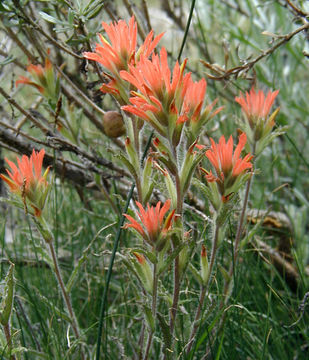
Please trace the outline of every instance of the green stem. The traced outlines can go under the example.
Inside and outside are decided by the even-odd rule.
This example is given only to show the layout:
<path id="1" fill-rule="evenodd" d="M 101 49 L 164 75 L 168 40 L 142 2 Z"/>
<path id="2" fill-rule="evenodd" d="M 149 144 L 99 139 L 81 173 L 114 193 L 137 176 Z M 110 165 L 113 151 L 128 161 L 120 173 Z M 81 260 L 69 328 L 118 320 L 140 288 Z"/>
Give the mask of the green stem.
<path id="1" fill-rule="evenodd" d="M 103 329 L 103 325 L 105 314 L 107 303 L 107 295 L 112 274 L 113 266 L 115 258 L 116 252 L 118 248 L 120 237 L 125 219 L 123 215 L 120 219 L 119 223 L 112 253 L 108 270 L 107 274 L 106 283 L 103 292 L 101 303 L 97 339 L 96 360 L 100 360 L 101 344 L 102 333 Z M 122 213 L 126 213 L 128 209 L 133 193 L 136 184 L 132 184 L 125 206 Z M 145 158 L 151 143 L 152 135 L 153 137 L 153 131 L 149 137 L 143 154 L 141 160 L 142 163 Z M 106 351 L 105 354 L 106 356 Z"/>
<path id="2" fill-rule="evenodd" d="M 178 306 L 180 289 L 180 272 L 179 259 L 179 255 L 177 255 L 174 262 L 174 286 L 173 301 L 171 310 L 170 321 L 170 330 L 171 336 L 173 335 Z M 177 173 L 175 176 L 176 187 L 177 201 L 176 214 L 182 216 L 183 198 L 179 174 Z M 175 158 L 175 163 L 177 164 L 176 150 L 174 148 Z M 173 244 L 175 250 L 177 244 Z"/>
<path id="3" fill-rule="evenodd" d="M 76 339 L 79 339 L 80 337 L 77 321 L 71 302 L 70 297 L 66 290 L 64 283 L 58 263 L 57 258 L 53 244 L 53 242 L 48 243 L 53 262 L 54 266 L 54 271 L 61 290 L 62 295 L 68 310 L 70 316 L 72 328 L 75 335 Z M 81 358 L 84 359 L 84 355 L 82 350 L 81 353 Z"/>
<path id="4" fill-rule="evenodd" d="M 10 353 L 12 349 L 12 342 L 10 330 L 10 326 L 8 322 L 4 327 L 4 331 L 7 342 L 8 350 L 9 354 Z M 10 359 L 12 360 L 16 360 L 16 359 L 15 355 L 10 355 Z"/>
<path id="5" fill-rule="evenodd" d="M 155 325 L 156 318 L 157 298 L 157 289 L 158 283 L 157 270 L 157 266 L 158 265 L 154 264 L 153 271 L 153 286 L 152 305 L 152 315 L 154 323 L 154 327 Z M 152 328 L 149 333 L 148 339 L 147 342 L 146 349 L 145 353 L 144 360 L 148 360 L 149 353 L 151 346 L 153 337 L 155 330 L 156 329 L 152 330 Z"/>
<path id="6" fill-rule="evenodd" d="M 250 190 L 253 177 L 253 174 L 249 179 L 246 185 L 245 195 L 242 209 L 239 221 L 235 238 L 234 247 L 234 251 L 233 260 L 230 266 L 228 279 L 225 280 L 225 282 L 223 294 L 223 301 L 225 300 L 224 299 L 227 295 L 230 283 L 238 258 L 239 250 L 239 246 L 243 229 L 244 222 L 248 203 Z M 252 146 L 252 152 L 254 155 L 256 147 L 256 143 L 254 142 Z M 221 301 L 220 308 L 222 308 L 223 304 Z"/>
<path id="7" fill-rule="evenodd" d="M 45 220 L 42 215 L 40 218 L 35 217 L 33 218 L 36 225 L 38 229 L 46 243 L 49 247 L 50 252 L 54 266 L 54 272 L 59 285 L 65 303 L 70 316 L 71 325 L 76 339 L 79 339 L 80 337 L 77 320 L 71 303 L 70 297 L 65 287 L 60 268 L 58 264 L 57 256 L 55 251 L 54 244 L 54 238 L 52 233 L 49 229 Z M 81 352 L 81 359 L 84 359 L 84 354 L 82 349 Z"/>
<path id="8" fill-rule="evenodd" d="M 185 45 L 188 33 L 190 27 L 191 21 L 192 18 L 195 5 L 195 0 L 192 0 L 191 5 L 190 11 L 184 35 L 180 50 L 178 57 L 178 61 L 180 61 L 181 56 Z"/>
<path id="9" fill-rule="evenodd" d="M 220 226 L 216 223 L 213 239 L 212 245 L 211 256 L 209 267 L 209 270 L 207 279 L 206 284 L 201 287 L 201 291 L 199 299 L 199 303 L 196 312 L 194 320 L 193 327 L 191 332 L 187 349 L 187 353 L 188 355 L 192 347 L 195 336 L 199 326 L 198 322 L 200 318 L 201 312 L 206 294 L 209 287 L 211 275 L 215 262 L 218 245 L 219 232 Z"/>

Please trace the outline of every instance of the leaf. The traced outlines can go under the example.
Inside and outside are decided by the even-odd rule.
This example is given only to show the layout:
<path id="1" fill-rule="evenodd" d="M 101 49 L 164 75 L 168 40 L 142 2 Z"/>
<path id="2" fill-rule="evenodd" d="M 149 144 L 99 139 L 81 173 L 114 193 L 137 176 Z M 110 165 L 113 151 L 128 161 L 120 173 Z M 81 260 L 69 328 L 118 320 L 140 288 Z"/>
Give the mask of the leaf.
<path id="1" fill-rule="evenodd" d="M 12 311 L 14 296 L 15 285 L 14 274 L 14 265 L 15 264 L 11 263 L 7 274 L 4 280 L 4 284 L 2 284 L 3 286 L 0 290 L 1 299 L 0 308 L 0 321 L 3 326 L 6 326 L 9 322 L 9 321 Z"/>
<path id="2" fill-rule="evenodd" d="M 191 272 L 193 276 L 197 281 L 200 284 L 204 283 L 203 282 L 202 278 L 199 272 L 194 266 L 192 263 L 189 263 L 189 269 Z"/>
<path id="3" fill-rule="evenodd" d="M 72 272 L 70 277 L 67 283 L 66 288 L 67 292 L 70 293 L 74 284 L 76 280 L 76 278 L 80 270 L 82 265 L 87 259 L 94 242 L 99 236 L 102 232 L 116 224 L 116 222 L 114 222 L 100 229 L 91 241 L 89 245 L 85 248 L 82 255 L 78 261 L 78 263 Z"/>
<path id="4" fill-rule="evenodd" d="M 3 66 L 8 64 L 14 61 L 15 57 L 13 55 L 9 55 L 6 59 L 0 62 L 0 66 Z"/>
<path id="5" fill-rule="evenodd" d="M 63 23 L 56 18 L 44 12 L 40 11 L 39 13 L 43 19 L 50 23 L 57 24 L 61 24 Z"/>
<path id="6" fill-rule="evenodd" d="M 139 248 L 133 248 L 132 250 L 131 248 L 131 253 L 135 252 L 140 253 L 146 256 L 153 264 L 157 263 L 157 259 L 155 254 L 153 252 L 144 250 L 145 249 Z"/>
<path id="7" fill-rule="evenodd" d="M 159 313 L 157 313 L 158 322 L 162 332 L 164 345 L 164 351 L 167 357 L 167 359 L 169 359 L 169 355 L 171 355 L 171 343 L 172 337 L 171 337 L 169 325 L 167 324 L 163 316 Z"/>
<path id="8" fill-rule="evenodd" d="M 152 314 L 152 312 L 149 306 L 144 305 L 143 307 L 145 314 L 146 319 L 151 331 L 154 332 L 155 330 L 155 322 L 154 318 Z"/>
<path id="9" fill-rule="evenodd" d="M 37 297 L 35 298 L 42 300 L 42 302 L 46 304 L 48 308 L 52 309 L 51 313 L 50 311 L 51 316 L 55 314 L 61 318 L 69 323 L 71 323 L 71 319 L 67 314 L 62 311 L 57 307 L 49 301 L 49 299 L 44 296 L 37 291 L 35 296 Z"/>
<path id="10" fill-rule="evenodd" d="M 167 269 L 174 259 L 178 256 L 181 251 L 186 245 L 186 243 L 181 243 L 167 258 L 158 270 L 158 276 L 159 276 Z"/>

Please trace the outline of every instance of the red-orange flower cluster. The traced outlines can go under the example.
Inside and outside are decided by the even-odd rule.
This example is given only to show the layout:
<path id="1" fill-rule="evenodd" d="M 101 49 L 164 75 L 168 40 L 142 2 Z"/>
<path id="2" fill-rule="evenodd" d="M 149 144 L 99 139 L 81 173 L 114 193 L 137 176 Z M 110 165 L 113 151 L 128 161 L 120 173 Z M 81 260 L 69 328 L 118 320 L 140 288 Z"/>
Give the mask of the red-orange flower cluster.
<path id="1" fill-rule="evenodd" d="M 180 110 L 178 102 L 177 104 L 178 97 L 183 97 L 189 84 L 187 80 L 190 76 L 190 73 L 184 76 L 184 72 L 186 61 L 180 66 L 177 61 L 173 71 L 172 78 L 170 69 L 168 65 L 166 49 L 163 47 L 160 52 L 160 56 L 154 53 L 151 60 L 145 57 L 141 57 L 140 61 L 134 66 L 130 65 L 128 71 L 121 71 L 120 74 L 123 79 L 131 83 L 134 87 L 140 91 L 139 93 L 134 91 L 132 93 L 133 97 L 130 98 L 131 105 L 122 106 L 123 110 L 130 112 L 152 123 L 159 132 L 164 136 L 165 132 L 164 127 L 168 125 L 168 119 L 166 116 L 166 109 L 170 113 L 176 115 L 178 123 L 184 122 L 180 116 Z"/>
<path id="2" fill-rule="evenodd" d="M 32 64 L 28 65 L 27 70 L 31 77 L 20 76 L 16 82 L 16 86 L 23 84 L 30 85 L 34 87 L 46 98 L 55 106 L 59 98 L 60 84 L 60 77 L 56 75 L 53 67 L 48 57 L 46 57 L 44 67 L 40 64 L 36 65 Z M 48 56 L 50 53 L 48 50 Z"/>
<path id="3" fill-rule="evenodd" d="M 49 167 L 42 176 L 41 174 L 42 170 L 42 166 L 45 150 L 43 149 L 39 152 L 33 151 L 32 155 L 29 157 L 25 155 L 22 156 L 21 161 L 17 156 L 17 167 L 12 161 L 5 159 L 12 171 L 6 170 L 9 176 L 8 177 L 0 173 L 0 177 L 8 184 L 10 191 L 23 198 L 27 198 L 30 202 L 30 205 L 34 208 L 36 216 L 40 216 L 45 204 L 45 202 L 48 192 L 48 184 L 46 180 L 49 171 Z"/>
<path id="4" fill-rule="evenodd" d="M 129 100 L 131 104 L 123 106 L 122 109 L 135 115 L 150 123 L 162 136 L 171 138 L 174 144 L 178 144 L 179 139 L 183 123 L 188 122 L 194 138 L 198 135 L 199 129 L 212 117 L 218 112 L 221 108 L 210 114 L 215 102 L 205 108 L 202 114 L 202 109 L 206 92 L 207 84 L 205 79 L 195 82 L 191 79 L 191 73 L 184 74 L 186 64 L 186 60 L 180 65 L 177 61 L 172 72 L 169 68 L 166 49 L 163 47 L 159 54 L 153 54 L 151 59 L 142 56 L 138 62 L 134 65 L 129 65 L 128 71 L 121 71 L 120 74 L 123 79 L 133 85 L 139 91 L 131 91 L 132 96 Z"/>
<path id="5" fill-rule="evenodd" d="M 202 169 L 206 174 L 207 183 L 217 183 L 217 190 L 212 186 L 213 191 L 219 191 L 223 201 L 227 201 L 231 193 L 237 192 L 246 175 L 248 169 L 252 169 L 252 164 L 251 162 L 252 158 L 251 154 L 247 154 L 243 159 L 240 155 L 246 143 L 247 139 L 246 134 L 242 133 L 239 138 L 239 142 L 233 154 L 233 140 L 231 136 L 227 143 L 223 135 L 217 145 L 212 138 L 211 140 L 211 149 L 207 150 L 205 154 L 215 169 L 215 174 L 213 174 L 211 170 L 209 171 Z"/>
<path id="6" fill-rule="evenodd" d="M 151 208 L 148 203 L 146 211 L 138 201 L 136 204 L 139 209 L 139 213 L 137 210 L 137 214 L 140 219 L 141 224 L 128 214 L 123 215 L 131 222 L 124 225 L 124 228 L 133 228 L 138 231 L 146 242 L 153 246 L 161 246 L 162 242 L 171 226 L 174 216 L 175 210 L 172 210 L 164 221 L 164 216 L 168 211 L 170 207 L 171 201 L 167 200 L 161 209 L 161 202 L 157 203 L 156 207 L 151 206 Z"/>
<path id="7" fill-rule="evenodd" d="M 34 80 L 33 82 L 30 78 L 24 76 L 20 76 L 18 80 L 16 82 L 16 87 L 20 84 L 27 84 L 32 86 L 36 88 L 41 94 L 45 95 L 47 94 L 47 90 L 51 85 L 49 82 L 49 77 L 52 77 L 52 83 L 54 83 L 54 76 L 51 62 L 47 57 L 45 60 L 45 66 L 39 65 L 41 64 L 36 65 L 32 64 L 28 65 L 27 70 L 32 76 Z"/>
<path id="8" fill-rule="evenodd" d="M 225 138 L 222 134 L 218 144 L 215 143 L 213 139 L 210 139 L 212 144 L 211 149 L 206 151 L 206 155 L 214 167 L 216 171 L 217 175 L 222 181 L 229 176 L 236 177 L 247 170 L 252 168 L 252 163 L 250 162 L 252 158 L 251 154 L 247 154 L 243 159 L 240 156 L 241 152 L 245 145 L 247 140 L 246 134 L 242 133 L 239 138 L 239 142 L 233 154 L 233 140 L 232 135 L 226 144 Z M 215 179 L 211 171 L 207 177 L 207 181 L 214 181 Z"/>
<path id="9" fill-rule="evenodd" d="M 129 65 L 134 65 L 137 60 L 140 56 L 148 57 L 152 52 L 164 34 L 163 33 L 153 38 L 154 34 L 151 30 L 143 43 L 137 51 L 137 24 L 133 15 L 128 24 L 123 20 L 109 24 L 102 22 L 102 25 L 110 41 L 110 43 L 100 34 L 98 34 L 100 42 L 100 44 L 96 44 L 95 52 L 84 52 L 83 54 L 85 58 L 96 61 L 103 65 L 113 76 L 111 80 L 108 84 L 103 84 L 101 88 L 102 92 L 109 92 L 115 94 L 119 94 L 120 88 L 119 90 L 121 80 L 118 73 L 122 70 L 127 70 Z"/>
<path id="10" fill-rule="evenodd" d="M 248 94 L 246 91 L 245 96 L 241 93 L 239 97 L 235 97 L 235 101 L 239 103 L 242 107 L 242 111 L 244 112 L 248 119 L 255 121 L 260 118 L 265 119 L 268 117 L 270 110 L 279 92 L 279 89 L 273 92 L 269 91 L 266 98 L 264 92 L 260 90 L 256 92 L 253 86 Z"/>

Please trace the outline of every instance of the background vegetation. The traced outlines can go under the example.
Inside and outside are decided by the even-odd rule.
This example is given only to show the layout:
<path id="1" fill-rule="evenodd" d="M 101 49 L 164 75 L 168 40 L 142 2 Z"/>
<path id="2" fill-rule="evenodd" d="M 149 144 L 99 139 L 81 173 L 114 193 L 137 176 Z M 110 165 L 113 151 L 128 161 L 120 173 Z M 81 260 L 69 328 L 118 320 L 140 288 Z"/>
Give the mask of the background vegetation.
<path id="1" fill-rule="evenodd" d="M 208 359 L 305 359 L 308 352 L 308 268 L 309 250 L 308 221 L 309 117 L 308 96 L 309 81 L 308 62 L 309 52 L 308 1 L 230 0 L 201 0 L 195 2 L 192 20 L 181 58 L 189 57 L 188 69 L 197 77 L 206 76 L 208 85 L 207 92 L 210 100 L 218 99 L 224 110 L 217 115 L 205 137 L 233 134 L 237 127 L 235 119 L 241 112 L 233 98 L 256 83 L 262 89 L 280 89 L 277 103 L 280 107 L 276 125 L 289 125 L 287 133 L 276 139 L 260 158 L 256 166 L 261 171 L 255 176 L 249 204 L 248 225 L 232 296 L 225 309 L 226 319 L 223 332 L 217 337 L 212 330 L 219 312 L 220 290 L 225 277 L 218 271 L 209 298 L 211 306 L 205 313 L 195 340 L 195 350 L 191 358 L 202 359 L 209 348 Z M 91 51 L 96 41 L 96 33 L 102 32 L 101 23 L 135 15 L 138 21 L 140 39 L 153 27 L 155 33 L 166 32 L 161 44 L 167 48 L 174 63 L 179 54 L 192 2 L 183 0 L 145 1 L 51 0 L 47 1 L 3 0 L 0 4 L 0 134 L 1 155 L 14 159 L 12 152 L 29 155 L 33 148 L 48 150 L 45 165 L 52 165 L 54 172 L 54 186 L 49 201 L 49 220 L 52 226 L 61 267 L 67 282 L 76 266 L 78 275 L 72 284 L 72 301 L 84 336 L 88 357 L 95 359 L 100 308 L 107 270 L 121 213 L 132 181 L 115 156 L 123 147 L 123 138 L 112 139 L 106 136 L 102 123 L 103 111 L 118 110 L 118 105 L 99 91 L 102 81 L 102 74 L 95 64 L 86 63 L 82 51 Z M 25 215 L 12 207 L 2 203 L 0 279 L 5 277 L 9 260 L 15 263 L 16 291 L 12 324 L 15 345 L 20 347 L 20 356 L 25 359 L 77 359 L 74 345 L 70 341 L 63 302 L 49 268 L 48 258 L 42 249 L 40 238 Z M 134 237 L 125 231 L 121 237 L 107 299 L 107 308 L 103 332 L 103 359 L 138 358 L 138 341 L 143 314 L 137 305 L 140 295 L 139 283 L 128 273 L 122 257 L 134 244 Z M 20 75 L 28 76 L 25 69 L 29 63 L 44 63 L 49 48 L 52 64 L 60 76 L 63 113 L 58 120 L 72 130 L 68 139 L 58 133 L 55 113 L 38 92 L 29 86 L 14 86 Z M 185 209 L 186 227 L 192 230 L 197 242 L 207 241 L 209 208 L 203 196 L 196 189 L 188 197 Z M 188 273 L 180 303 L 182 332 L 176 334 L 178 359 L 187 359 L 182 352 L 198 299 L 198 282 Z M 235 235 L 235 220 L 232 215 L 226 241 L 220 247 L 219 262 L 226 265 L 231 261 L 231 242 Z M 158 195 L 161 190 L 159 173 L 154 180 Z M 153 359 L 158 359 L 160 346 L 158 336 Z M 6 344 L 4 335 L 0 333 L 3 352 Z M 191 261 L 199 263 L 198 251 Z M 196 295 L 196 303 L 187 301 Z M 145 142 L 150 131 L 145 128 Z"/>

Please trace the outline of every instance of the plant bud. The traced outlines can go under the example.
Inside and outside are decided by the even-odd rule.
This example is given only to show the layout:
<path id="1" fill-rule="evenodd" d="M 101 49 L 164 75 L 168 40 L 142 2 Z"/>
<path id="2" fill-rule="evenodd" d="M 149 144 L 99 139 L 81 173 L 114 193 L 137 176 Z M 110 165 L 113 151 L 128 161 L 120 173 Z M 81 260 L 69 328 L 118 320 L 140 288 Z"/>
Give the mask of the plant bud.
<path id="1" fill-rule="evenodd" d="M 123 119 L 121 114 L 115 111 L 107 111 L 103 117 L 103 127 L 106 135 L 111 138 L 116 138 L 121 136 L 125 134 L 127 132 L 126 131 Z"/>
<path id="2" fill-rule="evenodd" d="M 209 274 L 209 267 L 207 255 L 206 249 L 204 245 L 202 245 L 201 255 L 200 262 L 201 270 L 201 274 L 202 280 L 204 285 L 207 285 Z"/>

